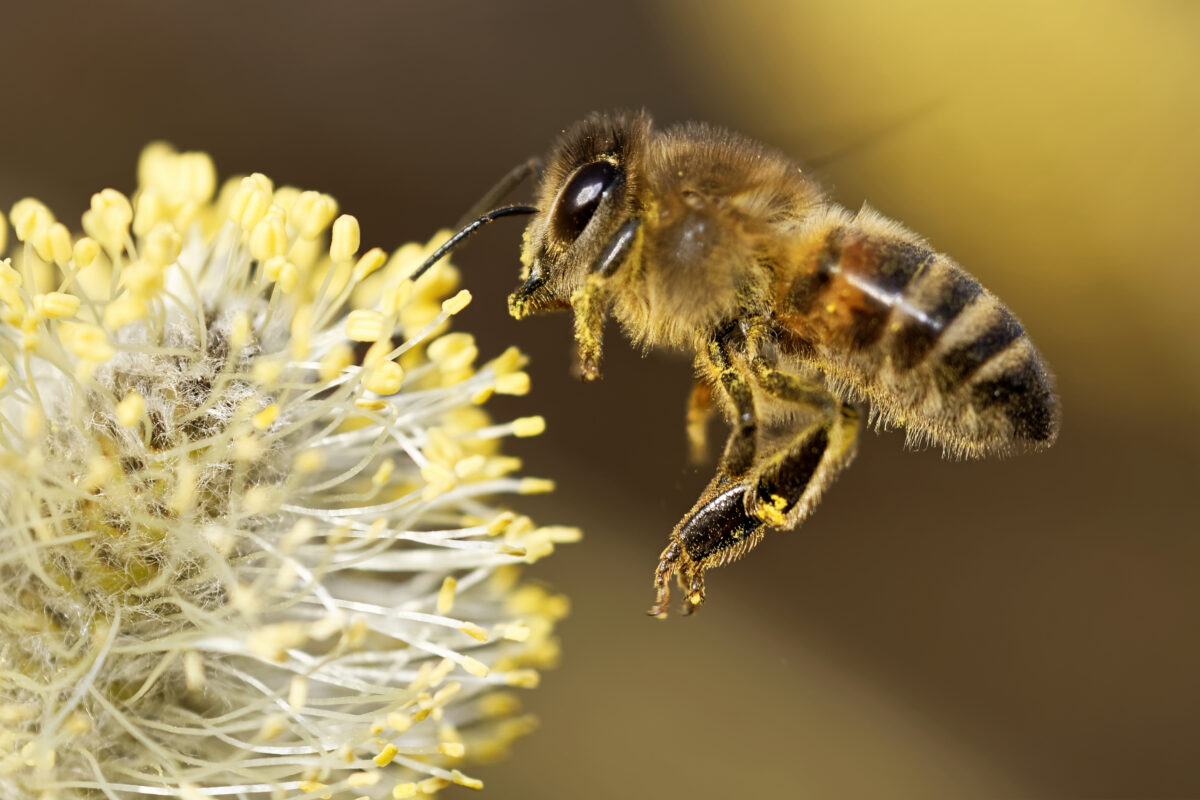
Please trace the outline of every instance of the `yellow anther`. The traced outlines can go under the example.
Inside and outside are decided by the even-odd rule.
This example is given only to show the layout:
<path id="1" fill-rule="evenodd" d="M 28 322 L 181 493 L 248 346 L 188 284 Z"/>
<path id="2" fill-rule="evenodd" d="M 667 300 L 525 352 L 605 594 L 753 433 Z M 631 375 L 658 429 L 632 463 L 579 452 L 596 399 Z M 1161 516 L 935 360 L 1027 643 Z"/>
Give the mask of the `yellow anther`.
<path id="1" fill-rule="evenodd" d="M 355 309 L 348 315 L 346 326 L 346 337 L 354 341 L 367 342 L 376 342 L 385 335 L 383 314 L 378 311 L 367 309 Z"/>
<path id="2" fill-rule="evenodd" d="M 447 372 L 452 372 L 468 368 L 473 364 L 478 352 L 474 339 L 470 334 L 462 332 L 456 332 L 441 336 L 430 344 L 427 351 L 430 359 L 438 363 L 439 368 Z"/>
<path id="3" fill-rule="evenodd" d="M 0 254 L 6 252 L 7 246 L 7 225 L 1 216 L 0 218 Z"/>
<path id="4" fill-rule="evenodd" d="M 400 390 L 404 377 L 404 372 L 400 365 L 392 361 L 383 361 L 370 368 L 363 385 L 367 390 L 380 395 L 389 395 L 394 394 Z"/>
<path id="5" fill-rule="evenodd" d="M 229 340 L 230 346 L 233 350 L 239 350 L 247 346 L 251 341 L 253 330 L 251 321 L 249 315 L 243 312 L 236 315 L 233 319 L 230 328 Z"/>
<path id="6" fill-rule="evenodd" d="M 300 190 L 292 186 L 283 186 L 275 189 L 272 199 L 273 204 L 281 208 L 286 212 L 290 212 L 300 194 Z"/>
<path id="7" fill-rule="evenodd" d="M 534 416 L 523 417 L 513 420 L 512 427 L 514 436 L 521 438 L 536 436 L 544 432 L 546 428 L 546 423 L 544 418 L 539 415 Z"/>
<path id="8" fill-rule="evenodd" d="M 451 315 L 457 314 L 467 307 L 471 301 L 472 297 L 468 290 L 464 289 L 442 303 L 442 311 Z"/>
<path id="9" fill-rule="evenodd" d="M 519 669 L 511 671 L 504 676 L 505 681 L 508 685 L 531 689 L 537 687 L 540 682 L 540 675 L 536 670 L 530 669 Z"/>
<path id="10" fill-rule="evenodd" d="M 307 703 L 308 695 L 308 682 L 303 676 L 297 675 L 292 677 L 289 688 L 288 699 L 288 705 L 293 709 L 298 710 L 303 709 Z"/>
<path id="11" fill-rule="evenodd" d="M 423 490 L 422 495 L 425 500 L 431 500 L 453 489 L 457 484 L 457 480 L 453 471 L 438 463 L 430 463 L 421 469 L 421 475 L 426 484 Z"/>
<path id="12" fill-rule="evenodd" d="M 300 622 L 285 622 L 265 625 L 254 631 L 249 637 L 247 642 L 250 650 L 253 654 L 272 661 L 281 662 L 286 658 L 288 649 L 303 645 L 307 640 L 306 625 Z"/>
<path id="13" fill-rule="evenodd" d="M 381 487 L 386 485 L 393 475 L 395 468 L 395 462 L 390 458 L 383 461 L 372 476 L 371 481 L 372 485 L 376 487 Z"/>
<path id="14" fill-rule="evenodd" d="M 489 674 L 490 670 L 488 666 L 482 662 L 469 656 L 464 656 L 462 665 L 465 670 L 473 676 L 481 678 L 485 677 Z"/>
<path id="15" fill-rule="evenodd" d="M 113 189 L 105 189 L 91 196 L 90 210 L 84 213 L 82 222 L 85 232 L 112 252 L 118 252 L 123 249 L 132 217 L 132 208 L 128 199 L 121 193 Z"/>
<path id="16" fill-rule="evenodd" d="M 452 576 L 447 576 L 443 581 L 438 594 L 436 605 L 437 613 L 444 615 L 450 612 L 453 605 L 457 584 L 457 580 Z"/>
<path id="17" fill-rule="evenodd" d="M 141 254 L 147 264 L 159 271 L 167 266 L 176 262 L 182 249 L 182 237 L 169 222 L 159 222 L 147 233 L 141 248 Z"/>
<path id="18" fill-rule="evenodd" d="M 439 753 L 452 758 L 462 758 L 465 754 L 465 745 L 460 742 L 440 742 L 437 747 Z"/>
<path id="19" fill-rule="evenodd" d="M 372 770 L 353 773 L 347 777 L 347 785 L 353 788 L 360 788 L 371 787 L 377 785 L 381 779 L 381 773 Z"/>
<path id="20" fill-rule="evenodd" d="M 135 391 L 131 391 L 117 404 L 116 409 L 117 420 L 123 427 L 131 428 L 140 423 L 145 410 L 145 401 L 141 394 Z"/>
<path id="21" fill-rule="evenodd" d="M 305 793 L 315 793 L 322 792 L 328 789 L 328 785 L 322 782 L 315 780 L 303 780 L 298 783 L 298 788 Z"/>
<path id="22" fill-rule="evenodd" d="M 104 325 L 113 331 L 125 325 L 143 318 L 146 312 L 145 301 L 140 297 L 130 293 L 126 293 L 108 304 L 105 308 L 103 315 Z"/>
<path id="23" fill-rule="evenodd" d="M 174 207 L 206 203 L 212 198 L 216 185 L 216 171 L 211 158 L 203 152 L 190 152 L 178 153 L 168 143 L 156 142 L 144 148 L 139 159 L 138 170 L 138 180 L 140 185 L 157 193 L 164 204 Z M 182 220 L 176 219 L 177 225 Z"/>
<path id="24" fill-rule="evenodd" d="M 0 364 L 0 389 L 3 389 L 7 384 L 9 374 L 9 370 L 7 365 Z"/>
<path id="25" fill-rule="evenodd" d="M 451 771 L 451 778 L 454 783 L 471 789 L 480 790 L 484 789 L 484 784 L 482 780 L 470 777 L 456 769 Z"/>
<path id="26" fill-rule="evenodd" d="M 460 631 L 480 642 L 486 642 L 490 638 L 487 630 L 477 624 L 469 622 L 459 628 Z"/>
<path id="27" fill-rule="evenodd" d="M 498 394 L 505 395 L 522 396 L 527 394 L 530 391 L 531 385 L 529 374 L 525 372 L 520 371 L 501 375 L 497 378 L 495 390 Z"/>
<path id="28" fill-rule="evenodd" d="M 278 214 L 268 214 L 256 224 L 250 232 L 249 241 L 249 249 L 252 258 L 260 261 L 264 261 L 274 256 L 282 256 L 286 254 L 288 245 L 288 236 L 281 208 Z M 276 205 L 271 209 L 279 209 Z"/>
<path id="29" fill-rule="evenodd" d="M 276 283 L 280 290 L 286 294 L 290 294 L 296 290 L 300 280 L 300 273 L 296 265 L 280 256 L 276 256 L 267 260 L 264 265 L 264 271 L 267 278 Z"/>
<path id="30" fill-rule="evenodd" d="M 394 800 L 402 800 L 405 798 L 410 798 L 415 796 L 418 790 L 417 784 L 409 782 L 407 783 L 396 784 L 393 788 L 391 793 Z"/>
<path id="31" fill-rule="evenodd" d="M 129 290 L 132 295 L 145 299 L 151 298 L 164 286 L 164 275 L 162 266 L 145 261 L 139 261 L 127 266 L 121 273 L 121 283 Z"/>
<path id="32" fill-rule="evenodd" d="M 541 494 L 553 492 L 556 487 L 555 481 L 549 479 L 535 478 L 521 478 L 520 485 L 518 491 L 522 494 Z"/>
<path id="33" fill-rule="evenodd" d="M 408 303 L 412 296 L 414 283 L 410 280 L 406 279 L 393 286 L 386 287 L 383 291 L 380 305 L 383 313 L 389 315 L 396 315 Z"/>
<path id="34" fill-rule="evenodd" d="M 25 198 L 16 202 L 10 212 L 9 218 L 11 222 L 18 241 L 24 242 L 28 241 L 37 233 L 55 222 L 54 214 L 41 202 L 32 198 Z"/>
<path id="35" fill-rule="evenodd" d="M 47 261 L 51 261 L 61 267 L 66 265 L 72 258 L 72 245 L 70 231 L 61 223 L 55 222 L 34 235 L 32 242 L 40 258 Z"/>
<path id="36" fill-rule="evenodd" d="M 332 230 L 330 246 L 330 255 L 335 263 L 348 261 L 353 258 L 360 245 L 360 227 L 357 219 L 351 215 L 343 214 L 334 221 Z"/>
<path id="37" fill-rule="evenodd" d="M 74 295 L 58 292 L 52 292 L 45 294 L 40 294 L 34 297 L 34 309 L 45 318 L 58 319 L 72 317 L 77 313 L 80 305 L 80 298 Z"/>
<path id="38" fill-rule="evenodd" d="M 380 248 L 376 247 L 369 250 L 360 257 L 353 270 L 352 277 L 354 281 L 361 281 L 382 267 L 387 261 L 387 254 Z"/>
<path id="39" fill-rule="evenodd" d="M 260 360 L 256 360 L 252 369 L 252 374 L 255 380 L 259 385 L 268 387 L 276 385 L 283 373 L 285 366 L 283 362 L 274 358 L 261 358 Z"/>
<path id="40" fill-rule="evenodd" d="M 93 263 L 100 251 L 100 247 L 99 243 L 89 237 L 82 237 L 75 242 L 73 250 L 73 259 L 77 267 L 81 269 L 88 267 Z"/>
<path id="41" fill-rule="evenodd" d="M 169 502 L 170 507 L 178 513 L 182 513 L 191 508 L 198 486 L 198 470 L 192 463 L 183 463 L 176 467 L 176 485 Z"/>
<path id="42" fill-rule="evenodd" d="M 272 403 L 253 415 L 252 422 L 255 428 L 263 431 L 267 430 L 278 417 L 280 412 L 278 404 Z"/>
<path id="43" fill-rule="evenodd" d="M 497 375 L 504 375 L 520 369 L 528 362 L 528 358 L 515 346 L 510 346 L 499 356 L 490 361 L 489 365 Z"/>
<path id="44" fill-rule="evenodd" d="M 184 669 L 185 683 L 188 689 L 192 691 L 200 691 L 205 687 L 206 679 L 203 660 L 200 654 L 196 651 L 188 651 L 184 657 Z"/>
<path id="45" fill-rule="evenodd" d="M 304 450 L 296 455 L 293 464 L 296 471 L 302 474 L 310 474 L 318 470 L 324 464 L 324 458 L 319 451 L 313 450 Z"/>
<path id="46" fill-rule="evenodd" d="M 396 745 L 388 742 L 373 760 L 378 766 L 383 767 L 391 763 L 399 751 Z"/>
<path id="47" fill-rule="evenodd" d="M 421 792 L 432 795 L 450 785 L 450 781 L 442 778 L 432 777 L 423 780 L 419 782 L 418 786 Z"/>
<path id="48" fill-rule="evenodd" d="M 336 215 L 338 207 L 336 201 L 328 195 L 312 191 L 302 191 L 296 198 L 289 212 L 289 219 L 296 227 L 298 234 L 304 238 L 311 239 L 321 234 L 330 224 Z"/>
<path id="49" fill-rule="evenodd" d="M 330 382 L 342 374 L 344 370 L 354 363 L 354 355 L 353 350 L 349 345 L 338 344 L 322 357 L 318 366 L 318 376 L 322 382 Z"/>
<path id="50" fill-rule="evenodd" d="M 158 192 L 152 188 L 146 187 L 135 197 L 135 208 L 132 229 L 135 235 L 144 236 L 158 223 L 165 220 L 167 216 L 165 204 Z"/>

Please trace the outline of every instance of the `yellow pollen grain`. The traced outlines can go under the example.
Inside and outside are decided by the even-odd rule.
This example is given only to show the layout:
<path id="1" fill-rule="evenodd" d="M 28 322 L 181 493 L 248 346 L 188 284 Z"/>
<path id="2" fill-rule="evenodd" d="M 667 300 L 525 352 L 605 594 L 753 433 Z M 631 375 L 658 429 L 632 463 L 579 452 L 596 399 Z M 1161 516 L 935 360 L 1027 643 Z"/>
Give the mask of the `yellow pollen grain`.
<path id="1" fill-rule="evenodd" d="M 438 614 L 444 615 L 450 612 L 453 606 L 457 585 L 457 579 L 452 576 L 446 576 L 443 581 L 439 590 L 436 603 L 436 609 Z"/>
<path id="2" fill-rule="evenodd" d="M 384 318 L 381 312 L 368 309 L 356 309 L 348 315 L 345 332 L 347 337 L 353 341 L 366 342 L 375 342 L 384 336 Z"/>
<path id="3" fill-rule="evenodd" d="M 40 294 L 35 297 L 34 307 L 37 312 L 48 319 L 58 319 L 72 317 L 77 313 L 81 302 L 79 297 L 61 292 L 52 292 L 44 294 Z"/>
<path id="4" fill-rule="evenodd" d="M 443 755 L 453 758 L 462 758 L 465 754 L 466 750 L 464 744 L 460 742 L 442 742 L 437 745 L 438 752 Z"/>
<path id="5" fill-rule="evenodd" d="M 453 296 L 443 302 L 441 308 L 444 313 L 452 315 L 459 313 L 468 306 L 471 301 L 472 297 L 471 293 L 466 289 L 462 289 Z"/>
<path id="6" fill-rule="evenodd" d="M 88 267 L 94 262 L 100 251 L 100 247 L 99 243 L 89 237 L 82 237 L 75 242 L 73 250 L 73 259 L 77 267 L 81 269 Z"/>
<path id="7" fill-rule="evenodd" d="M 399 751 L 396 745 L 388 742 L 383 748 L 375 757 L 373 761 L 380 767 L 388 766 L 395 757 Z"/>
<path id="8" fill-rule="evenodd" d="M 335 263 L 346 262 L 353 258 L 360 245 L 360 229 L 358 220 L 353 215 L 343 214 L 334 221 L 331 234 L 330 249 L 330 256 Z"/>
<path id="9" fill-rule="evenodd" d="M 523 417 L 513 420 L 512 425 L 513 435 L 519 438 L 525 438 L 539 435 L 545 431 L 546 425 L 545 419 L 540 415 Z"/>
<path id="10" fill-rule="evenodd" d="M 119 424 L 126 428 L 131 428 L 140 423 L 145 410 L 145 401 L 141 394 L 135 391 L 130 391 L 117 405 L 115 410 Z"/>
<path id="11" fill-rule="evenodd" d="M 524 396 L 530 391 L 531 385 L 530 377 L 527 372 L 520 371 L 498 376 L 496 383 L 496 392 L 501 395 L 520 396 Z"/>
<path id="12" fill-rule="evenodd" d="M 371 368 L 364 382 L 364 386 L 367 390 L 380 395 L 389 395 L 394 394 L 400 390 L 404 377 L 404 372 L 398 363 L 391 361 L 384 361 Z"/>
<path id="13" fill-rule="evenodd" d="M 252 419 L 252 423 L 257 430 L 266 431 L 278 417 L 280 412 L 278 404 L 272 403 L 253 415 Z"/>

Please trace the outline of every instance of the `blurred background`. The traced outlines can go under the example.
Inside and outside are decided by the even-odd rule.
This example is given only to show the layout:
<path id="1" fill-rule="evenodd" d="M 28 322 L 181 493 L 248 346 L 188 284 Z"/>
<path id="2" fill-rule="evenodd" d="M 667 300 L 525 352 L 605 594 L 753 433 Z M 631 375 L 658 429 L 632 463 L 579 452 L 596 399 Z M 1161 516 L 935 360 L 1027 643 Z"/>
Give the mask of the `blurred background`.
<path id="1" fill-rule="evenodd" d="M 984 463 L 947 463 L 935 452 L 904 452 L 900 434 L 865 435 L 858 458 L 802 530 L 770 537 L 744 561 L 709 575 L 709 603 L 692 619 L 648 620 L 651 570 L 670 530 L 709 476 L 686 465 L 682 410 L 691 380 L 687 360 L 656 352 L 643 359 L 610 330 L 604 381 L 584 387 L 569 375 L 569 318 L 509 321 L 503 299 L 515 285 L 520 222 L 499 221 L 455 258 L 477 300 L 460 319 L 489 357 L 514 342 L 533 356 L 534 394 L 493 406 L 499 416 L 543 413 L 550 427 L 540 440 L 519 442 L 528 473 L 557 479 L 560 491 L 523 507 L 540 521 L 583 525 L 587 538 L 538 566 L 534 574 L 571 596 L 575 611 L 563 626 L 564 662 L 524 699 L 543 724 L 504 764 L 475 769 L 493 798 L 919 797 L 1200 797 L 1200 461 L 1197 213 L 1200 209 L 1200 5 L 1183 0 L 957 3 L 950 0 L 827 2 L 537 2 L 123 2 L 98 4 L 25 3 L 6 9 L 0 145 L 0 209 L 32 193 L 69 222 L 99 187 L 133 188 L 137 152 L 155 137 L 212 153 L 223 175 L 262 170 L 277 181 L 329 191 L 362 222 L 364 244 L 390 247 L 453 223 L 507 168 L 544 149 L 561 129 L 590 110 L 646 106 L 662 125 L 694 118 L 730 126 L 796 156 L 850 209 L 868 202 L 924 235 L 977 276 L 1019 315 L 1058 374 L 1064 410 L 1063 435 L 1049 453 Z"/>

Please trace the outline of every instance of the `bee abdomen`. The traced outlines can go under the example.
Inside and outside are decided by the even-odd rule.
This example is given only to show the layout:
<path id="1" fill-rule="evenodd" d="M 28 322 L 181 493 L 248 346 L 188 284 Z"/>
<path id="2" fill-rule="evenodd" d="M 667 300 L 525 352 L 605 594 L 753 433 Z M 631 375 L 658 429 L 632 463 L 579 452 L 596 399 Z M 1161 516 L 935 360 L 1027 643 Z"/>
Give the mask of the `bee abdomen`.
<path id="1" fill-rule="evenodd" d="M 971 276 L 898 226 L 888 223 L 868 232 L 858 225 L 837 225 L 828 229 L 821 248 L 809 256 L 808 265 L 788 286 L 784 308 L 792 326 L 814 340 L 829 379 L 849 394 L 867 397 L 883 421 L 906 426 L 912 443 L 934 443 L 958 455 L 978 455 L 1049 444 L 1057 433 L 1058 408 L 1048 370 L 1017 319 Z"/>

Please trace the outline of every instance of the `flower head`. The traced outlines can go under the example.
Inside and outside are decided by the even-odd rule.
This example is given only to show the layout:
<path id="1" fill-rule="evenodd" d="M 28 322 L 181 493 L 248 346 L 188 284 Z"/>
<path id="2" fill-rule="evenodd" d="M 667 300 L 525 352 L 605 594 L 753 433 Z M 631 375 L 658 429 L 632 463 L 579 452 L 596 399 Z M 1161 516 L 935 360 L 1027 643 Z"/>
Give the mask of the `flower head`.
<path id="1" fill-rule="evenodd" d="M 448 331 L 450 319 L 471 300 L 444 262 L 414 282 L 406 278 L 431 247 L 360 251 L 358 223 L 325 194 L 278 186 L 259 173 L 217 188 L 211 159 L 158 144 L 144 150 L 133 200 L 110 188 L 93 196 L 79 238 L 32 198 L 16 203 L 9 217 L 18 243 L 0 265 L 0 795 L 6 798 L 397 797 L 450 784 L 481 785 L 457 769 L 464 756 L 488 756 L 529 726 L 504 687 L 532 685 L 556 654 L 552 625 L 565 612 L 564 600 L 518 580 L 517 567 L 578 536 L 573 528 L 544 528 L 491 504 L 493 494 L 545 491 L 548 481 L 512 477 L 520 462 L 499 452 L 499 439 L 541 432 L 540 417 L 493 424 L 479 406 L 491 393 L 523 394 L 529 388 L 521 354 L 510 348 L 479 368 L 471 336 Z"/>

